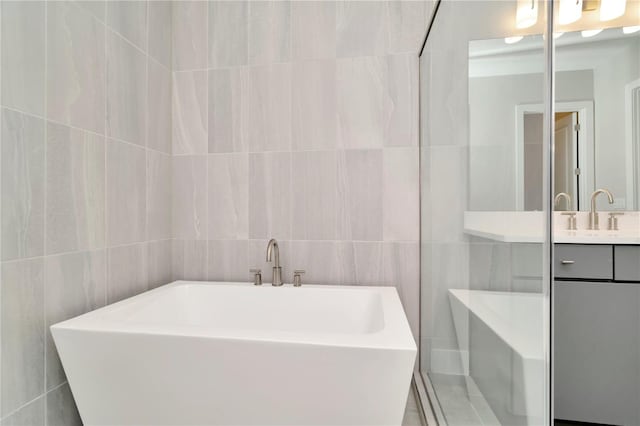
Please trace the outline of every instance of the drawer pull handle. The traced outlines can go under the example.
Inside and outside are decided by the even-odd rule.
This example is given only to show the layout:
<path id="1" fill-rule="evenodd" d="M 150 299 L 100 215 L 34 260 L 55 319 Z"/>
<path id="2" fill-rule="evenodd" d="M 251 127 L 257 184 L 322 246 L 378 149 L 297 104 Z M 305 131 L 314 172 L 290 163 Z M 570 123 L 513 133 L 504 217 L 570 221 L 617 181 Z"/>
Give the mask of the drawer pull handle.
<path id="1" fill-rule="evenodd" d="M 575 263 L 575 261 L 571 260 L 563 260 L 560 262 L 564 265 L 570 265 Z"/>

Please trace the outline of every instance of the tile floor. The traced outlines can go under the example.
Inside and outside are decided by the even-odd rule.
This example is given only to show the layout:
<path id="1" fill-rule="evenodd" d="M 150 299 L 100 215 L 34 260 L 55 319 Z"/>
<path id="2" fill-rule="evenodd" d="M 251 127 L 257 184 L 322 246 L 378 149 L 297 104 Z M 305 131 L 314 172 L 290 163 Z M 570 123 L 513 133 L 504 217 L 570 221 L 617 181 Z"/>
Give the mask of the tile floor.
<path id="1" fill-rule="evenodd" d="M 501 424 L 475 384 L 470 377 L 453 375 L 436 374 L 430 373 L 429 375 L 440 405 L 449 426 L 461 426 L 478 425 L 497 426 Z"/>
<path id="2" fill-rule="evenodd" d="M 409 394 L 404 416 L 402 426 L 425 426 L 422 421 L 421 416 L 418 410 L 418 405 L 416 399 L 415 391 L 412 388 Z"/>

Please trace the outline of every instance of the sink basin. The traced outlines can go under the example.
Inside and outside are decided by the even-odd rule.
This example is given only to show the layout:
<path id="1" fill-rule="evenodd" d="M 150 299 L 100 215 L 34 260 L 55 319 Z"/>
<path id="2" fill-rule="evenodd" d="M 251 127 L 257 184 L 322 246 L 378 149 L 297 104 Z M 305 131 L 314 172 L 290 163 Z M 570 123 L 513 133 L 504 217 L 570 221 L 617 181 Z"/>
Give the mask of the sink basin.
<path id="1" fill-rule="evenodd" d="M 262 286 L 238 283 L 190 282 L 179 281 L 52 326 L 52 334 L 83 421 L 87 425 L 230 425 L 234 424 L 275 425 L 350 425 L 401 424 L 416 355 L 416 346 L 395 288 L 375 287 L 307 285 L 299 288 Z"/>

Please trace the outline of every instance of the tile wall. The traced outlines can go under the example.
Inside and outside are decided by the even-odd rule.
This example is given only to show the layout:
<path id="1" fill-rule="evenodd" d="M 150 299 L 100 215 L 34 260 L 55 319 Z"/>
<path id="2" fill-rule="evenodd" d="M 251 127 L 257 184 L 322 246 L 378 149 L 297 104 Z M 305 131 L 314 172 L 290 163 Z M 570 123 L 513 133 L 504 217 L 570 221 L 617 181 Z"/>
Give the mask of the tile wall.
<path id="1" fill-rule="evenodd" d="M 51 324 L 171 281 L 171 20 L 171 5 L 166 2 L 136 2 L 6 1 L 1 2 L 1 67 L 0 119 L 1 123 L 0 378 L 0 424 L 59 425 L 81 424 L 48 329 Z"/>
<path id="2" fill-rule="evenodd" d="M 47 326 L 175 279 L 249 280 L 248 268 L 262 267 L 265 281 L 271 281 L 270 266 L 263 261 L 268 238 L 279 239 L 285 280 L 290 281 L 292 269 L 307 269 L 306 283 L 396 284 L 417 336 L 419 277 L 417 54 L 433 4 L 429 1 L 251 2 L 76 1 L 5 1 L 1 2 L 0 153 L 1 206 L 0 283 L 0 424 L 78 425 L 80 421 Z"/>
<path id="3" fill-rule="evenodd" d="M 293 269 L 307 270 L 302 282 L 341 284 L 390 284 L 397 285 L 417 336 L 419 265 L 418 140 L 418 53 L 433 3 L 424 1 L 303 1 L 174 2 L 173 7 L 173 194 L 174 275 L 181 278 L 250 281 L 249 268 L 262 268 L 265 283 L 271 281 L 271 266 L 264 262 L 267 240 L 273 237 L 279 240 L 284 280 L 291 282 Z"/>

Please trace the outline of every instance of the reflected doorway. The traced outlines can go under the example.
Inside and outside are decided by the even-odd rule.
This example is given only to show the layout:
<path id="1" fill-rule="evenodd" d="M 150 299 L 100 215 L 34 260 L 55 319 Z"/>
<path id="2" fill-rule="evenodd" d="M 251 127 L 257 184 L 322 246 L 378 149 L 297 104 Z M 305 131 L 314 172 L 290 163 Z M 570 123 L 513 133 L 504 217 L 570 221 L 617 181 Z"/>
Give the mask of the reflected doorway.
<path id="1" fill-rule="evenodd" d="M 583 102 L 556 103 L 555 128 L 554 196 L 563 192 L 570 197 L 561 197 L 555 210 L 580 210 L 586 208 L 588 197 L 594 186 L 593 166 L 593 104 L 590 100 Z M 516 145 L 516 159 L 517 169 L 516 199 L 518 210 L 529 211 L 543 211 L 543 190 L 536 183 L 541 181 L 544 166 L 543 139 L 543 116 L 542 105 L 519 105 L 516 109 L 516 129 L 518 141 Z"/>

